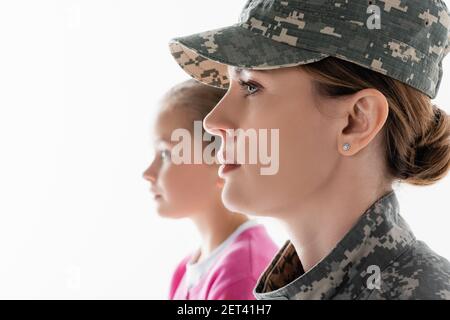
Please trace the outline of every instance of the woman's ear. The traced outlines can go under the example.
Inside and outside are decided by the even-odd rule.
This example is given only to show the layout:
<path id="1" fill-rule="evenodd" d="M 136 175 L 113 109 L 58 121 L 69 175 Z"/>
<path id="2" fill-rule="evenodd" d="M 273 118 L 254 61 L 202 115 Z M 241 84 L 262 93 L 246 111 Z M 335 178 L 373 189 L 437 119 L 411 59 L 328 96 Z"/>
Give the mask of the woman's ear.
<path id="1" fill-rule="evenodd" d="M 347 100 L 347 115 L 341 132 L 337 140 L 339 152 L 343 155 L 353 155 L 363 149 L 375 138 L 382 128 L 387 120 L 389 109 L 388 102 L 385 96 L 378 90 L 369 88 L 360 91 L 353 95 L 351 99 Z"/>

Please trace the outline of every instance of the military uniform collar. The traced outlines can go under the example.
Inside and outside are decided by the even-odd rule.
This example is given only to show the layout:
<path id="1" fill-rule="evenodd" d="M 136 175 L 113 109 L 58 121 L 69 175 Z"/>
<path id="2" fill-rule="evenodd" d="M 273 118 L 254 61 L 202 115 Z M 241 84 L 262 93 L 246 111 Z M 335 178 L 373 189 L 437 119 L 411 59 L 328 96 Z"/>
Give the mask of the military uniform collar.
<path id="1" fill-rule="evenodd" d="M 399 204 L 395 192 L 391 190 L 372 204 L 353 227 L 327 256 L 305 274 L 293 244 L 289 240 L 283 246 L 261 276 L 254 291 L 254 295 L 259 299 L 326 299 L 339 298 L 340 292 L 351 292 L 351 296 L 341 297 L 348 299 L 355 299 L 363 289 L 367 287 L 367 279 L 373 266 L 381 271 L 407 250 L 415 239 L 407 224 L 399 214 Z M 350 286 L 352 290 L 341 290 Z"/>

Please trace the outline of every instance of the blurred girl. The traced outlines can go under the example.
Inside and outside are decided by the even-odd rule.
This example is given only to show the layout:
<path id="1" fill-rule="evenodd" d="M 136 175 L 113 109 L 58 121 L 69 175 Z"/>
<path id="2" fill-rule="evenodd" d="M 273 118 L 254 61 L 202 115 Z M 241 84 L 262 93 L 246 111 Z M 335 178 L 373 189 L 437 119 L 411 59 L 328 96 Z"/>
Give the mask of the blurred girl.
<path id="1" fill-rule="evenodd" d="M 175 144 L 171 139 L 173 130 L 184 128 L 193 133 L 194 121 L 201 121 L 223 97 L 226 91 L 201 84 L 194 80 L 188 80 L 172 88 L 163 98 L 154 129 L 155 143 L 155 158 L 142 176 L 151 183 L 151 191 L 157 204 L 157 211 L 161 216 L 171 218 L 189 218 L 195 224 L 202 239 L 198 249 L 181 260 L 173 275 L 169 295 L 169 299 L 254 299 L 253 289 L 259 276 L 274 256 L 278 249 L 267 233 L 264 227 L 244 215 L 228 211 L 222 203 L 221 196 L 223 181 L 218 175 L 218 165 L 205 163 L 197 164 L 175 164 L 172 160 L 172 149 Z M 191 146 L 195 144 L 193 135 Z"/>

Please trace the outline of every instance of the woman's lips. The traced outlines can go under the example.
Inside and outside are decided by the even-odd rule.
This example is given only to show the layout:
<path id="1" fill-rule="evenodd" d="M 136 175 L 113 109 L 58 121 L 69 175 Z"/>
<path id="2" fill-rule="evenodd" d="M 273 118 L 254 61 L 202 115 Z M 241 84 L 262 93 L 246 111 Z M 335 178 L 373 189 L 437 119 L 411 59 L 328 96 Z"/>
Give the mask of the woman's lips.
<path id="1" fill-rule="evenodd" d="M 218 174 L 219 176 L 223 178 L 226 174 L 234 170 L 238 169 L 241 165 L 239 164 L 223 164 L 219 167 Z"/>

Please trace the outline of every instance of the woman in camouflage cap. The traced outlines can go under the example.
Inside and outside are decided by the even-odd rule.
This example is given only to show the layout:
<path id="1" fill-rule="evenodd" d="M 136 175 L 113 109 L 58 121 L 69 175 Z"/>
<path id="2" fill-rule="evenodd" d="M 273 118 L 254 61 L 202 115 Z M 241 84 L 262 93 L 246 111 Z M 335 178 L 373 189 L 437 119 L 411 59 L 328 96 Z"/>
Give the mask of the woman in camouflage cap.
<path id="1" fill-rule="evenodd" d="M 402 217 L 393 184 L 400 181 L 420 186 L 433 184 L 447 175 L 450 165 L 450 117 L 430 101 L 438 92 L 442 77 L 442 61 L 449 51 L 450 16 L 443 0 L 354 0 L 342 1 L 320 0 L 253 0 L 247 2 L 236 25 L 173 39 L 170 43 L 171 53 L 182 68 L 194 78 L 207 84 L 228 89 L 227 94 L 206 118 L 204 124 L 207 131 L 221 136 L 228 147 L 230 129 L 279 129 L 279 169 L 275 175 L 260 175 L 261 164 L 251 165 L 240 163 L 224 165 L 221 172 L 226 181 L 222 195 L 225 205 L 235 211 L 277 218 L 285 224 L 290 238 L 261 276 L 254 293 L 258 299 L 450 299 L 450 263 L 416 238 Z"/>

